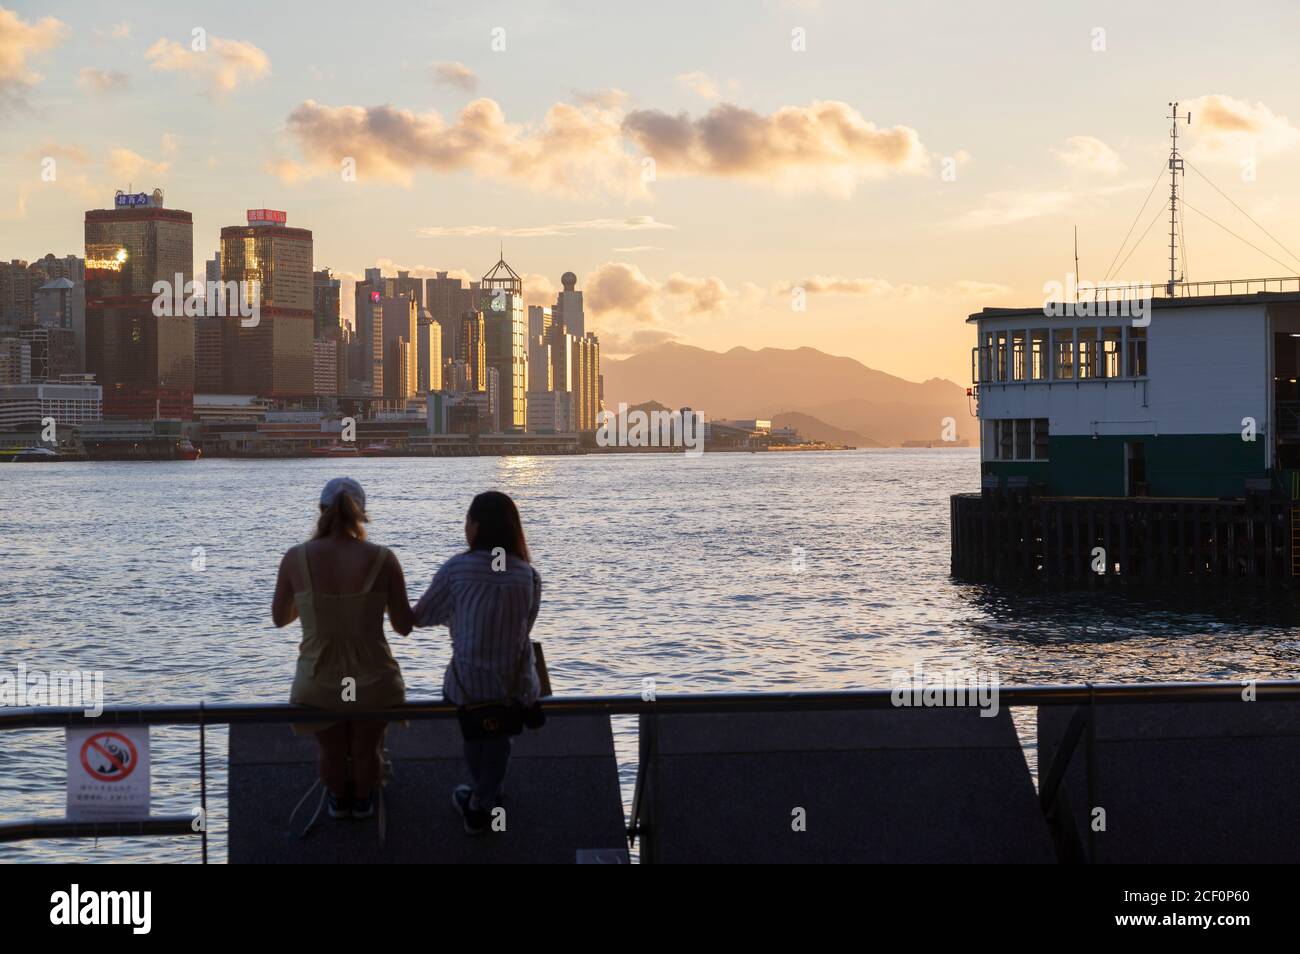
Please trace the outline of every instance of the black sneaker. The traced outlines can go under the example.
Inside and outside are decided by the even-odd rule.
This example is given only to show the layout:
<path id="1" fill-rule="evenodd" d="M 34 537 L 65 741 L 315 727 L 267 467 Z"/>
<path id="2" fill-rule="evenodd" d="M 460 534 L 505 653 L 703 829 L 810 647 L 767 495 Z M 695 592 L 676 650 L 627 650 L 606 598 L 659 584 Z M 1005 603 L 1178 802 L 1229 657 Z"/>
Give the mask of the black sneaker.
<path id="1" fill-rule="evenodd" d="M 335 795 L 327 790 L 327 810 L 330 818 L 335 819 L 349 818 L 352 810 L 351 798 L 347 796 L 340 797 Z"/>
<path id="2" fill-rule="evenodd" d="M 354 797 L 351 808 L 351 817 L 354 819 L 367 819 L 374 816 L 375 812 L 375 795 L 372 790 L 372 793 L 363 799 Z"/>
<path id="3" fill-rule="evenodd" d="M 473 809 L 471 805 L 472 791 L 471 786 L 462 784 L 456 787 L 453 792 L 453 804 L 462 817 L 464 830 L 467 834 L 476 835 L 485 833 L 488 829 L 490 821 L 490 813 L 481 809 Z"/>

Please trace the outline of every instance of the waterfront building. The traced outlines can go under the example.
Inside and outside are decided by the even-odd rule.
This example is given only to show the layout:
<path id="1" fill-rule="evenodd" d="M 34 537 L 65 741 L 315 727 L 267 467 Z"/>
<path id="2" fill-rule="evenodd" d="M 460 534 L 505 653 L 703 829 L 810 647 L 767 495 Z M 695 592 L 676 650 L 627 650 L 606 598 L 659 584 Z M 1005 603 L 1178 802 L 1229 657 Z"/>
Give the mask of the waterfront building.
<path id="1" fill-rule="evenodd" d="M 57 380 L 19 384 L 0 384 L 0 431 L 11 431 L 26 427 L 41 427 L 45 419 L 52 418 L 60 429 L 101 421 L 103 390 L 90 376 L 73 374 L 64 376 Z"/>
<path id="2" fill-rule="evenodd" d="M 1072 314 L 1048 315 L 1045 308 L 987 308 L 967 319 L 977 330 L 972 365 L 983 474 L 1003 483 L 1018 477 L 1045 494 L 1083 496 L 1237 497 L 1251 480 L 1283 481 L 1300 463 L 1300 293 L 1216 294 L 1213 284 L 1177 285 L 1177 295 L 1152 298 L 1146 317 L 1132 317 L 1128 301 L 1081 302 Z M 1101 307 L 1115 313 L 1095 315 Z"/>
<path id="3" fill-rule="evenodd" d="M 86 366 L 103 388 L 103 411 L 106 416 L 151 418 L 158 414 L 187 419 L 191 415 L 195 375 L 195 318 L 180 314 L 154 316 L 154 282 L 189 283 L 193 275 L 192 215 L 187 211 L 165 207 L 161 190 L 133 195 L 117 194 L 113 208 L 85 212 L 85 262 Z"/>
<path id="4" fill-rule="evenodd" d="M 527 428 L 528 433 L 566 433 L 575 431 L 572 411 L 573 403 L 573 394 L 565 391 L 545 390 L 528 391 L 527 411 L 528 415 Z"/>
<path id="5" fill-rule="evenodd" d="M 574 396 L 574 418 L 578 431 L 592 431 L 598 427 L 597 417 L 602 405 L 599 340 L 592 332 L 579 337 L 572 337 L 570 363 L 573 383 L 572 392 Z"/>
<path id="6" fill-rule="evenodd" d="M 218 322 L 222 329 L 222 380 L 226 391 L 254 393 L 275 399 L 297 399 L 314 394 L 315 287 L 313 266 L 313 238 L 311 230 L 288 227 L 286 213 L 277 210 L 249 209 L 245 224 L 221 229 L 221 282 L 229 287 L 229 282 L 259 283 L 260 313 L 256 324 L 248 323 L 236 313 L 229 317 L 201 320 Z"/>

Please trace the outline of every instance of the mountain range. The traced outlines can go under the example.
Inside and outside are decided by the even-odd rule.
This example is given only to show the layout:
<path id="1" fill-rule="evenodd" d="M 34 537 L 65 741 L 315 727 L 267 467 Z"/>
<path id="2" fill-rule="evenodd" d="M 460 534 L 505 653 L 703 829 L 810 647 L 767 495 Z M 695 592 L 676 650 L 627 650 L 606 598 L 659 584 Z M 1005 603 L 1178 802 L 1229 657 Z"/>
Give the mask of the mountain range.
<path id="1" fill-rule="evenodd" d="M 606 407 L 615 411 L 621 401 L 631 405 L 654 400 L 673 408 L 687 406 L 705 413 L 709 419 L 765 418 L 779 425 L 791 424 L 807 437 L 858 446 L 895 446 L 907 440 L 940 440 L 944 417 L 954 418 L 958 438 L 976 439 L 974 420 L 965 389 L 941 377 L 917 383 L 870 368 L 853 358 L 831 355 L 809 347 L 791 349 L 735 347 L 723 353 L 671 342 L 626 358 L 602 360 Z"/>

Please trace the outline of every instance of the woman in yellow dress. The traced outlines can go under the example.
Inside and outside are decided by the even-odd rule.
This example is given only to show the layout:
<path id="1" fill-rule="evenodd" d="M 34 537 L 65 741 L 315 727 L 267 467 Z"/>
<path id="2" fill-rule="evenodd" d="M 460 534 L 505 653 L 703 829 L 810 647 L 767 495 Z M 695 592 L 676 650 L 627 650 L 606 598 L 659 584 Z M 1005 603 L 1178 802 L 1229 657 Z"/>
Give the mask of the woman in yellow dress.
<path id="1" fill-rule="evenodd" d="M 414 620 L 400 563 L 392 552 L 365 540 L 365 494 L 358 482 L 345 476 L 328 481 L 320 497 L 320 514 L 313 539 L 288 550 L 281 559 L 272 607 L 272 619 L 278 628 L 300 618 L 303 634 L 290 699 L 295 704 L 334 710 L 370 711 L 398 705 L 404 701 L 404 681 L 384 635 L 383 620 L 386 609 L 394 632 L 404 636 L 411 632 Z M 297 734 L 315 734 L 320 748 L 319 771 L 327 790 L 330 817 L 366 818 L 374 813 L 373 789 L 379 782 L 382 768 L 380 750 L 387 722 L 367 720 L 346 720 L 337 722 L 293 725 Z"/>

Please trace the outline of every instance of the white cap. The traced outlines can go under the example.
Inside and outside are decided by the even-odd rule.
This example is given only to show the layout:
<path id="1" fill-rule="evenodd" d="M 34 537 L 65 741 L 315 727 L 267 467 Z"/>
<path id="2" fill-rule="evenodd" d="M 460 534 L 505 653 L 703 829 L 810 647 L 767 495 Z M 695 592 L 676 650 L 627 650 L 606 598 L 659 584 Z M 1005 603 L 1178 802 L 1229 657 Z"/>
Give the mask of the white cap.
<path id="1" fill-rule="evenodd" d="M 340 494 L 345 494 L 352 498 L 364 511 L 365 507 L 365 493 L 358 481 L 350 477 L 344 476 L 334 478 L 327 482 L 321 493 L 320 502 L 321 507 L 327 507 L 333 504 Z"/>

